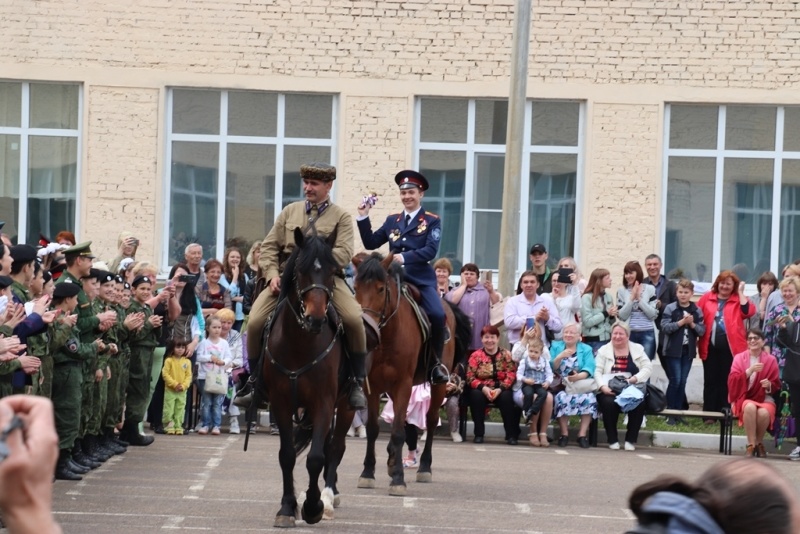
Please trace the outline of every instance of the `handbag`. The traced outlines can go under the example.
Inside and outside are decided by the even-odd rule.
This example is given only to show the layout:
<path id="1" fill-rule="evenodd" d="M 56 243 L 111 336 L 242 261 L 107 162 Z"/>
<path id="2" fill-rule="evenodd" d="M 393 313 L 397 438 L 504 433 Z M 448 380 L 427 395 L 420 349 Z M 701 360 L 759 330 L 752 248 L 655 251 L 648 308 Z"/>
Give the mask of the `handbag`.
<path id="1" fill-rule="evenodd" d="M 622 375 L 616 375 L 611 378 L 608 383 L 609 390 L 610 388 L 614 394 L 619 395 L 629 384 L 626 377 Z"/>
<path id="2" fill-rule="evenodd" d="M 490 305 L 489 321 L 491 325 L 500 328 L 504 323 L 504 313 L 505 307 L 508 297 L 505 297 L 496 303 Z"/>
<path id="3" fill-rule="evenodd" d="M 667 406 L 666 396 L 664 392 L 652 383 L 648 382 L 646 388 L 645 403 L 646 401 L 646 411 L 656 413 L 663 411 Z"/>
<path id="4" fill-rule="evenodd" d="M 223 366 L 214 365 L 214 367 L 206 372 L 206 375 L 204 388 L 204 392 L 211 394 L 227 394 L 228 386 L 228 377 Z"/>
<path id="5" fill-rule="evenodd" d="M 596 383 L 594 378 L 586 378 L 574 382 L 564 379 L 561 380 L 564 384 L 566 393 L 570 395 L 577 395 L 589 393 L 594 393 L 596 389 Z"/>

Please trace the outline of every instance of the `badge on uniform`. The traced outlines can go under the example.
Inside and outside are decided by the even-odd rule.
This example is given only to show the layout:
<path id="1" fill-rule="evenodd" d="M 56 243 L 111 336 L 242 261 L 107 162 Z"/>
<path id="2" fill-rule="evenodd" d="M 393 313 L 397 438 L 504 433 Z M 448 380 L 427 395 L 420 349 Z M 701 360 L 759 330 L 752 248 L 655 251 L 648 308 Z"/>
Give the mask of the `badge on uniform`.
<path id="1" fill-rule="evenodd" d="M 437 228 L 432 231 L 432 236 L 434 240 L 438 242 L 440 240 L 440 236 L 441 232 L 440 228 Z"/>
<path id="2" fill-rule="evenodd" d="M 66 342 L 65 347 L 70 353 L 77 353 L 79 344 L 77 339 L 73 338 L 71 338 Z"/>
<path id="3" fill-rule="evenodd" d="M 398 229 L 394 229 L 390 234 L 390 236 L 389 236 L 392 241 L 397 241 L 400 237 L 400 230 Z"/>
<path id="4" fill-rule="evenodd" d="M 427 231 L 427 224 L 424 218 L 420 218 L 420 220 L 417 231 L 418 234 L 421 234 Z"/>

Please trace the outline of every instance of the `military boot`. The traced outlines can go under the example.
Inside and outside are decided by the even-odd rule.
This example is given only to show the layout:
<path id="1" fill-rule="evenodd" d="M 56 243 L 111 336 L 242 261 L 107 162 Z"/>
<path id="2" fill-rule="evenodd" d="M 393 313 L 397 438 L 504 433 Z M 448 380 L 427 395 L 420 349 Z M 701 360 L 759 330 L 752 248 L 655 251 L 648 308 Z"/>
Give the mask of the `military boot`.
<path id="1" fill-rule="evenodd" d="M 133 421 L 127 421 L 126 419 L 120 436 L 131 445 L 134 446 L 148 446 L 154 442 L 154 437 L 140 434 L 138 428 L 138 423 Z"/>
<path id="2" fill-rule="evenodd" d="M 95 436 L 87 434 L 83 440 L 83 447 L 85 454 L 87 451 L 89 455 L 96 457 L 99 461 L 104 462 L 111 458 L 114 454 L 106 450 L 99 447 Z"/>
<path id="3" fill-rule="evenodd" d="M 351 410 L 360 410 L 367 407 L 367 400 L 363 390 L 363 386 L 366 375 L 366 359 L 367 353 L 363 352 L 351 352 L 349 356 L 353 373 L 354 383 L 352 384 L 348 400 Z"/>
<path id="4" fill-rule="evenodd" d="M 73 471 L 69 467 L 70 451 L 67 449 L 60 449 L 59 456 L 56 466 L 55 475 L 56 480 L 62 480 L 79 481 L 83 479 L 79 474 Z"/>
<path id="5" fill-rule="evenodd" d="M 84 453 L 82 445 L 82 440 L 76 438 L 73 448 L 72 453 L 72 457 L 75 462 L 81 465 L 94 469 L 100 467 L 101 463 L 88 455 Z"/>
<path id="6" fill-rule="evenodd" d="M 431 326 L 431 335 L 430 344 L 433 351 L 433 357 L 429 369 L 430 381 L 432 385 L 444 384 L 448 382 L 449 378 L 449 372 L 442 362 L 442 358 L 445 332 L 444 324 L 434 325 L 432 321 Z"/>
<path id="7" fill-rule="evenodd" d="M 102 439 L 104 446 L 113 450 L 120 450 L 116 454 L 121 454 L 127 451 L 127 443 L 119 441 L 116 436 L 113 428 L 108 428 L 103 431 Z"/>

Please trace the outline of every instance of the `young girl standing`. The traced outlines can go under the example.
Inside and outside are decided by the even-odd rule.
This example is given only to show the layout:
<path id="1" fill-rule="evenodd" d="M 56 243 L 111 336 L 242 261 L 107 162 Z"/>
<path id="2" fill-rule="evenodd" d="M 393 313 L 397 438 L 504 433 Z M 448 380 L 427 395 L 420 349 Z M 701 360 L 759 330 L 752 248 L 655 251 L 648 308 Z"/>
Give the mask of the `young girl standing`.
<path id="1" fill-rule="evenodd" d="M 162 423 L 167 434 L 184 435 L 183 425 L 186 403 L 186 392 L 191 385 L 192 375 L 192 365 L 187 355 L 187 341 L 180 339 L 173 339 L 167 344 L 166 357 L 162 371 L 162 376 L 165 384 L 162 418 Z"/>
<path id="2" fill-rule="evenodd" d="M 207 434 L 210 426 L 212 435 L 219 435 L 222 415 L 222 403 L 225 398 L 225 394 L 212 394 L 205 391 L 206 374 L 216 366 L 224 368 L 230 366 L 233 358 L 228 342 L 221 337 L 222 323 L 218 317 L 209 316 L 206 323 L 207 338 L 200 343 L 197 350 L 197 363 L 199 364 L 198 381 L 201 392 L 201 426 L 198 430 L 198 434 Z"/>

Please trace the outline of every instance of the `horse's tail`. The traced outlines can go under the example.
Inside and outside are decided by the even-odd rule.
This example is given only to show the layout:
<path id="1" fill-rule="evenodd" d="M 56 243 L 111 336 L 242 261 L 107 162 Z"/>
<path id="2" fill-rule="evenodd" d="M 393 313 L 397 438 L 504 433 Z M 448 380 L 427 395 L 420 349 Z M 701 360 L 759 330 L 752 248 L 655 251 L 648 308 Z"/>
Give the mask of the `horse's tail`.
<path id="1" fill-rule="evenodd" d="M 468 356 L 467 354 L 472 337 L 472 329 L 469 317 L 455 305 L 445 300 L 447 304 L 453 312 L 456 322 L 455 336 L 456 346 L 452 368 L 455 369 L 458 364 L 464 362 Z"/>
<path id="2" fill-rule="evenodd" d="M 308 413 L 307 411 L 302 414 L 299 424 L 294 425 L 293 432 L 293 440 L 296 456 L 299 456 L 311 443 L 313 435 L 313 428 L 308 418 Z"/>

